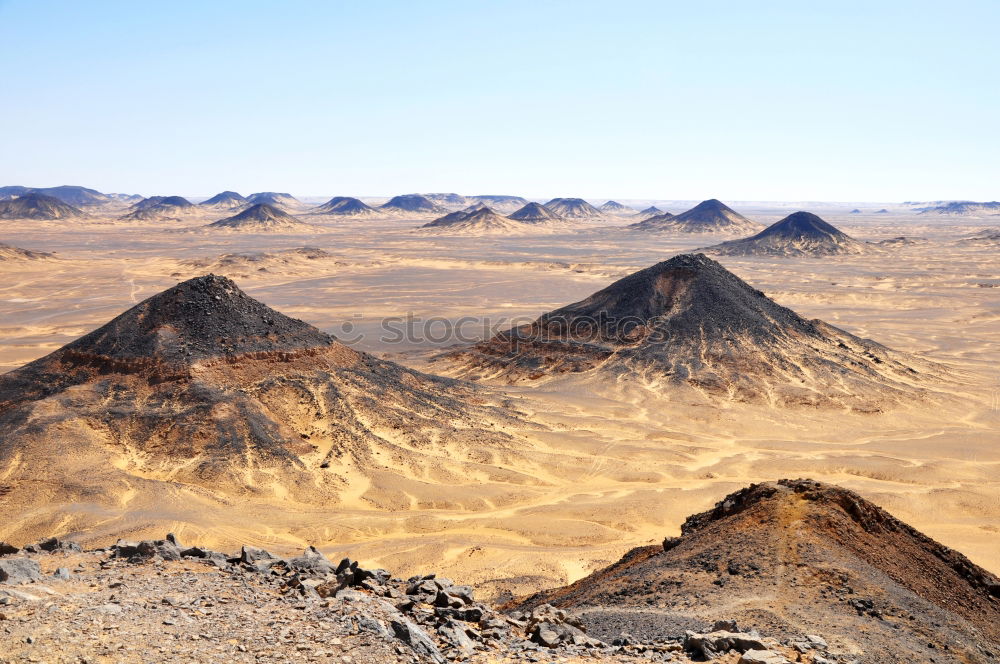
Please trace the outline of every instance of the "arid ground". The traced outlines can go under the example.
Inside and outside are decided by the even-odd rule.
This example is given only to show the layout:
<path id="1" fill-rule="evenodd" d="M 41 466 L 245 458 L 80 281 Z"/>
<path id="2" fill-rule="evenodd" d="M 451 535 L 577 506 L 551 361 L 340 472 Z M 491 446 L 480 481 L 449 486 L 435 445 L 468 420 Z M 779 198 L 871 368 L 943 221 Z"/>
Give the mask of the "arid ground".
<path id="1" fill-rule="evenodd" d="M 464 475 L 433 470 L 450 467 L 448 455 L 357 477 L 336 509 L 289 503 L 279 492 L 244 502 L 152 477 L 164 490 L 153 492 L 123 489 L 116 505 L 50 505 L 3 515 L 0 537 L 38 525 L 37 538 L 50 535 L 59 515 L 94 510 L 93 529 L 75 538 L 91 544 L 168 532 L 209 545 L 254 543 L 279 552 L 314 544 L 331 557 L 342 554 L 405 574 L 430 569 L 478 586 L 481 592 L 526 592 L 574 581 L 632 548 L 676 534 L 682 520 L 749 482 L 808 476 L 856 490 L 899 518 L 994 572 L 1000 572 L 1000 371 L 1000 266 L 996 244 L 961 241 L 997 220 L 920 215 L 894 209 L 887 214 L 849 214 L 849 207 L 804 205 L 792 207 L 739 205 L 745 215 L 768 225 L 796 209 L 808 209 L 860 240 L 921 238 L 868 255 L 814 258 L 720 258 L 724 266 L 784 306 L 891 347 L 948 366 L 952 379 L 935 386 L 940 398 L 868 414 L 697 401 L 665 387 L 576 375 L 514 386 L 489 386 L 498 401 L 508 396 L 526 424 L 509 432 L 520 441 L 518 465 L 504 474 Z M 438 343 L 448 322 L 470 317 L 461 329 L 478 341 L 484 323 L 502 330 L 509 319 L 527 320 L 598 291 L 622 275 L 727 237 L 625 231 L 626 220 L 581 223 L 565 232 L 519 236 L 449 237 L 416 231 L 427 220 L 306 218 L 315 228 L 293 234 L 214 232 L 199 228 L 211 218 L 131 224 L 97 216 L 76 221 L 3 221 L 0 242 L 57 255 L 50 260 L 0 260 L 0 371 L 8 371 L 55 349 L 106 322 L 133 304 L 187 278 L 211 272 L 230 277 L 252 297 L 368 351 L 419 370 L 446 374 L 452 369 L 436 356 L 454 337 Z M 398 334 L 381 330 L 384 318 L 414 316 L 413 338 L 394 341 Z"/>

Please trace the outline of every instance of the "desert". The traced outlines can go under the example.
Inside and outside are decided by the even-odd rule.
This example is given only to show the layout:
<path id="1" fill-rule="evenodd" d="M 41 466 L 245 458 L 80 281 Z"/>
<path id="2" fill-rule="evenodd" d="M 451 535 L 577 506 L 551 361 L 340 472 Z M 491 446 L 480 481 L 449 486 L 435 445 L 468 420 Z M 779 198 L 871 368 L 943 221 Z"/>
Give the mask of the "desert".
<path id="1" fill-rule="evenodd" d="M 951 6 L 890 1 L 866 4 L 625 2 L 134 3 L 0 2 L 0 42 L 6 55 L 0 170 L 0 664 L 364 663 L 991 664 L 1000 661 L 1000 207 L 995 71 L 1000 4 L 977 0 Z"/>

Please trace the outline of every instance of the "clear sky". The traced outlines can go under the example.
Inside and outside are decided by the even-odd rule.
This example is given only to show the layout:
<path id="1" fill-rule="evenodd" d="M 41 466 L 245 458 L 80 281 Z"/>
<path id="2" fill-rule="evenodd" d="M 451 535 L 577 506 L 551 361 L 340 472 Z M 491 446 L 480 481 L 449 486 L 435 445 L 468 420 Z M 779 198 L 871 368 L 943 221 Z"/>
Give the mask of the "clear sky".
<path id="1" fill-rule="evenodd" d="M 320 2 L 272 1 L 0 0 L 0 127 L 0 184 L 80 184 L 108 191 L 150 194 L 210 195 L 222 189 L 287 191 L 299 195 L 384 195 L 417 191 L 662 199 L 887 201 L 961 198 L 1000 200 L 1000 1 L 628 1 L 353 0 Z"/>

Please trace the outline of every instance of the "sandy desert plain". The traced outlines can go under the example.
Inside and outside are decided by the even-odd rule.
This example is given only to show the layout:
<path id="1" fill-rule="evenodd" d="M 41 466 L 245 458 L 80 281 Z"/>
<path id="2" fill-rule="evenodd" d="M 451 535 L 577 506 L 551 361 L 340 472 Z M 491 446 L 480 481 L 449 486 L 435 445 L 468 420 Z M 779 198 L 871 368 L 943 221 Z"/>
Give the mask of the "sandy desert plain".
<path id="1" fill-rule="evenodd" d="M 442 446 L 414 450 L 405 463 L 335 469 L 347 478 L 346 489 L 329 505 L 296 503 L 279 480 L 242 495 L 175 482 L 167 471 L 150 470 L 127 448 L 115 458 L 116 482 L 89 502 L 60 503 L 39 469 L 36 504 L 20 503 L 0 521 L 0 538 L 24 543 L 59 532 L 90 546 L 175 532 L 182 539 L 222 548 L 249 542 L 281 553 L 314 544 L 332 558 L 342 555 L 404 574 L 429 569 L 475 585 L 482 595 L 528 592 L 574 581 L 636 547 L 676 534 L 683 519 L 749 482 L 806 476 L 850 488 L 995 573 L 1000 573 L 1000 372 L 1000 267 L 996 244 L 961 241 L 981 229 L 1000 226 L 1000 219 L 920 215 L 903 206 L 889 206 L 889 213 L 849 214 L 855 204 L 729 202 L 736 210 L 766 225 L 798 209 L 810 210 L 859 240 L 878 241 L 901 236 L 926 239 L 868 255 L 788 258 L 720 257 L 721 264 L 784 306 L 882 344 L 948 366 L 950 378 L 933 387 L 935 396 L 875 413 L 706 400 L 665 386 L 576 374 L 517 385 L 487 385 L 482 399 L 513 406 L 521 420 L 504 425 L 510 446 L 477 465 L 470 451 Z M 380 334 L 380 320 L 409 314 L 424 319 L 526 320 L 588 296 L 616 279 L 670 257 L 729 238 L 716 235 L 640 233 L 623 229 L 632 219 L 610 217 L 543 234 L 479 237 L 432 235 L 416 229 L 428 219 L 302 217 L 315 225 L 298 232 L 211 232 L 199 227 L 225 212 L 175 222 L 122 222 L 117 210 L 72 220 L 1 222 L 0 242 L 57 255 L 54 260 L 0 261 L 0 372 L 12 370 L 100 326 L 134 304 L 185 279 L 209 273 L 231 277 L 250 296 L 345 340 L 363 334 L 352 346 L 419 370 L 446 375 L 456 369 L 438 357 L 444 345 L 419 339 L 392 344 Z M 15 463 L 0 472 L 0 485 L 26 472 Z M 659 206 L 677 213 L 688 205 L 666 202 Z M 52 450 L 52 467 L 71 463 Z M 321 254 L 289 251 L 317 247 Z"/>

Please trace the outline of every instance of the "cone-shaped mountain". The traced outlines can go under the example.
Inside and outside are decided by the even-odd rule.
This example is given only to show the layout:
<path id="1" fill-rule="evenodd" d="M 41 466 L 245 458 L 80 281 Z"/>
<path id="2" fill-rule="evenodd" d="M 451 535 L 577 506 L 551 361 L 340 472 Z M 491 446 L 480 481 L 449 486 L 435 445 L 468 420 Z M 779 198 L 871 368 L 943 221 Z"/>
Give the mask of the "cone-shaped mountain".
<path id="1" fill-rule="evenodd" d="M 545 203 L 545 207 L 557 215 L 563 218 L 596 218 L 603 217 L 603 213 L 585 200 L 580 198 L 555 198 Z"/>
<path id="2" fill-rule="evenodd" d="M 380 207 L 383 209 L 391 211 L 421 213 L 439 213 L 446 210 L 424 196 L 416 194 L 405 195 L 395 196 Z"/>
<path id="3" fill-rule="evenodd" d="M 668 214 L 661 215 L 630 226 L 633 230 L 652 231 L 667 231 L 697 233 L 728 232 L 726 233 L 753 232 L 760 230 L 761 226 L 736 212 L 717 199 L 709 199 L 682 213 L 672 216 Z"/>
<path id="4" fill-rule="evenodd" d="M 206 225 L 210 228 L 230 228 L 235 229 L 300 227 L 305 225 L 304 223 L 280 209 L 267 204 L 258 203 L 233 216 L 221 219 Z"/>
<path id="5" fill-rule="evenodd" d="M 360 200 L 352 197 L 337 196 L 332 198 L 324 204 L 317 207 L 317 211 L 327 214 L 345 216 L 373 216 L 377 214 L 375 210 Z"/>
<path id="6" fill-rule="evenodd" d="M 721 395 L 748 401 L 778 401 L 790 404 L 843 405 L 868 411 L 921 392 L 911 384 L 920 377 L 911 365 L 917 361 L 817 320 L 807 320 L 775 302 L 703 254 L 680 255 L 630 275 L 583 300 L 540 316 L 535 322 L 497 335 L 489 341 L 441 356 L 459 363 L 461 375 L 512 382 L 554 377 L 564 373 L 593 372 L 597 375 L 631 376 L 642 384 L 686 386 L 706 395 Z"/>
<path id="7" fill-rule="evenodd" d="M 248 203 L 247 199 L 238 193 L 233 191 L 223 191 L 199 204 L 208 207 L 215 207 L 221 209 L 231 209 L 241 207 Z"/>
<path id="8" fill-rule="evenodd" d="M 52 353 L 0 377 L 0 467 L 6 468 L 4 508 L 32 509 L 33 518 L 20 521 L 25 534 L 65 510 L 66 503 L 88 507 L 74 515 L 73 528 L 115 531 L 132 518 L 147 523 L 199 518 L 183 495 L 213 495 L 218 505 L 255 498 L 289 500 L 323 509 L 336 505 L 347 487 L 361 486 L 363 495 L 351 500 L 396 502 L 401 475 L 379 460 L 392 458 L 416 472 L 440 472 L 442 451 L 447 450 L 449 472 L 461 477 L 482 464 L 483 451 L 509 448 L 510 437 L 493 428 L 513 420 L 505 410 L 489 405 L 476 386 L 417 372 L 349 348 L 315 327 L 284 315 L 246 295 L 229 279 L 210 275 L 183 282 L 136 305 L 107 324 Z M 122 503 L 129 486 L 141 486 L 141 495 Z M 36 491 L 44 483 L 46 498 Z"/>
<path id="9" fill-rule="evenodd" d="M 820 256 L 825 255 L 861 254 L 871 252 L 872 248 L 852 238 L 814 214 L 800 211 L 792 214 L 750 237 L 721 243 L 704 249 L 703 251 L 723 255 L 781 255 L 785 256 L 804 255 Z"/>
<path id="10" fill-rule="evenodd" d="M 531 201 L 518 210 L 510 214 L 508 218 L 520 221 L 534 223 L 558 220 L 561 217 L 544 205 Z"/>

